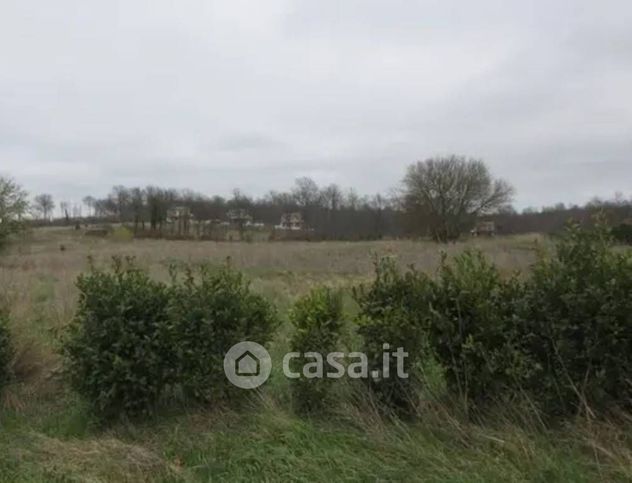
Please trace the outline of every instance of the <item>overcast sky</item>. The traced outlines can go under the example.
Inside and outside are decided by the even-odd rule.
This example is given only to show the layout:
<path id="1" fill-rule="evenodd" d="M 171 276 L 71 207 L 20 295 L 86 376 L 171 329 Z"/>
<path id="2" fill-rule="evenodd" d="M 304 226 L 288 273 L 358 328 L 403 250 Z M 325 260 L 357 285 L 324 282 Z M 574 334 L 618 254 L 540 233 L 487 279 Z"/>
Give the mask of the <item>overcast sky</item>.
<path id="1" fill-rule="evenodd" d="M 113 184 L 189 188 L 208 194 L 228 195 L 235 186 L 252 195 L 289 188 L 296 177 L 311 176 L 320 184 L 335 182 L 367 194 L 383 192 L 397 185 L 409 163 L 435 155 L 457 153 L 485 159 L 495 175 L 508 179 L 517 188 L 516 207 L 588 200 L 593 196 L 632 195 L 632 2 L 628 0 L 467 1 L 361 0 L 0 0 L 0 173 L 11 175 L 31 193 L 50 192 L 59 200 L 79 200 L 87 194 L 105 195 Z"/>

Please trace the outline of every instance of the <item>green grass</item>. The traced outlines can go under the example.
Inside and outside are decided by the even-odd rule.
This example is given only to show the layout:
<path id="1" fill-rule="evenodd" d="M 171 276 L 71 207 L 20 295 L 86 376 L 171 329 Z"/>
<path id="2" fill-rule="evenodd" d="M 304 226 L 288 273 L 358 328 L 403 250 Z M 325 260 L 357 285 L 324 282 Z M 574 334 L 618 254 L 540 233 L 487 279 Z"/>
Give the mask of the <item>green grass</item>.
<path id="1" fill-rule="evenodd" d="M 434 412 L 427 418 L 405 423 L 385 420 L 366 410 L 360 415 L 348 407 L 326 417 L 311 419 L 298 417 L 265 396 L 240 410 L 172 408 L 149 422 L 116 426 L 106 430 L 97 426 L 79 401 L 68 395 L 59 399 L 41 401 L 21 413 L 4 412 L 0 420 L 3 430 L 0 436 L 0 480 L 5 481 L 254 481 L 404 481 L 453 482 L 526 481 L 558 482 L 626 481 L 631 471 L 601 463 L 578 433 L 567 430 L 529 432 L 514 426 L 501 426 L 494 429 L 448 418 L 444 421 Z"/>

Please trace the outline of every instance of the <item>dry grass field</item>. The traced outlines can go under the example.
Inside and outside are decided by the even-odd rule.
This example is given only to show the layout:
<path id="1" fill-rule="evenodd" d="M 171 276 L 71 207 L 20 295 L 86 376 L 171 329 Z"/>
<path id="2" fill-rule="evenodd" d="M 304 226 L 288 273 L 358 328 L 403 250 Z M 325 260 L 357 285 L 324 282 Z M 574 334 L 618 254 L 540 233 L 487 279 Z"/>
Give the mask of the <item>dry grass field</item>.
<path id="1" fill-rule="evenodd" d="M 394 255 L 403 266 L 412 265 L 427 272 L 435 271 L 443 249 L 449 254 L 477 246 L 505 273 L 527 269 L 534 259 L 536 246 L 549 243 L 538 235 L 465 241 L 443 247 L 424 241 L 231 243 L 87 238 L 71 229 L 38 229 L 0 256 L 0 297 L 11 309 L 11 328 L 18 349 L 13 366 L 18 380 L 4 392 L 0 407 L 0 481 L 282 481 L 630 481 L 632 477 L 632 450 L 624 428 L 602 424 L 578 422 L 570 426 L 552 429 L 501 409 L 494 420 L 484 425 L 463 420 L 440 405 L 430 403 L 416 421 L 404 423 L 380 418 L 360 396 L 357 404 L 343 404 L 327 419 L 307 419 L 296 416 L 290 409 L 286 380 L 275 376 L 245 408 L 168 408 L 152 421 L 100 429 L 81 402 L 61 381 L 56 338 L 58 331 L 72 318 L 77 296 L 74 284 L 77 275 L 86 269 L 89 256 L 102 265 L 115 255 L 131 255 L 156 278 L 167 278 L 169 263 L 223 263 L 226 259 L 246 273 L 254 289 L 274 302 L 283 316 L 293 301 L 318 283 L 346 288 L 371 276 L 375 255 Z M 272 351 L 277 355 L 285 350 L 287 330 L 282 326 Z M 355 310 L 349 296 L 348 311 Z"/>

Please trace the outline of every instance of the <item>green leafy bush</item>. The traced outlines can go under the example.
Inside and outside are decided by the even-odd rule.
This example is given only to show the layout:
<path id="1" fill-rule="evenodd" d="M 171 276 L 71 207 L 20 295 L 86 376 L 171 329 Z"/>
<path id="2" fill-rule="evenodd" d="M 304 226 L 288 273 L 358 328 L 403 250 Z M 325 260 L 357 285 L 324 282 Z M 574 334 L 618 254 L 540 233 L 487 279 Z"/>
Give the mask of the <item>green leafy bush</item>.
<path id="1" fill-rule="evenodd" d="M 608 229 L 599 224 L 591 229 L 583 229 L 576 225 L 569 226 L 565 235 L 557 244 L 554 257 L 540 257 L 533 269 L 533 275 L 529 282 L 523 315 L 522 336 L 539 369 L 530 386 L 531 392 L 548 413 L 562 414 L 614 405 L 632 406 L 632 253 L 613 251 Z"/>
<path id="2" fill-rule="evenodd" d="M 79 293 L 78 310 L 65 335 L 62 348 L 67 372 L 73 387 L 91 403 L 98 414 L 104 417 L 145 415 L 151 411 L 167 386 L 174 381 L 175 358 L 169 338 L 169 323 L 167 316 L 169 293 L 165 285 L 151 280 L 146 273 L 135 267 L 131 259 L 123 260 L 115 258 L 110 272 L 92 268 L 88 273 L 80 275 L 77 282 Z"/>
<path id="3" fill-rule="evenodd" d="M 477 251 L 466 251 L 449 262 L 443 257 L 435 291 L 436 295 L 429 331 L 429 335 L 433 351 L 444 368 L 448 387 L 467 401 L 479 402 L 505 394 L 529 374 L 531 365 L 528 357 L 522 349 L 517 329 L 519 309 L 523 301 L 524 287 L 515 277 L 504 281 L 495 266 L 486 260 L 483 254 Z"/>
<path id="4" fill-rule="evenodd" d="M 0 308 L 0 389 L 8 383 L 11 377 L 10 365 L 13 354 L 13 350 L 10 333 L 8 327 L 8 312 L 5 310 Z"/>
<path id="5" fill-rule="evenodd" d="M 97 413 L 104 417 L 145 415 L 151 413 L 161 398 L 176 389 L 182 389 L 184 394 L 205 401 L 225 396 L 229 388 L 223 372 L 223 356 L 234 343 L 249 340 L 264 344 L 270 340 L 277 322 L 274 310 L 263 298 L 252 293 L 242 275 L 226 267 L 215 271 L 205 267 L 195 276 L 188 267 L 183 282 L 174 275 L 172 286 L 152 280 L 129 259 L 124 262 L 116 258 L 110 272 L 93 268 L 78 278 L 79 304 L 76 316 L 68 328 L 62 346 L 67 371 L 74 388 L 91 402 Z"/>
<path id="6" fill-rule="evenodd" d="M 197 275 L 187 268 L 183 282 L 175 282 L 171 290 L 168 313 L 171 324 L 173 342 L 177 353 L 178 380 L 187 395 L 203 401 L 210 401 L 230 395 L 232 387 L 225 378 L 223 364 L 225 354 L 236 342 L 251 341 L 264 345 L 271 340 L 278 321 L 274 307 L 261 296 L 253 293 L 241 273 L 233 270 L 228 265 L 219 269 L 203 266 Z"/>
<path id="7" fill-rule="evenodd" d="M 358 331 L 363 341 L 363 352 L 367 355 L 369 364 L 369 374 L 382 372 L 384 350 L 394 351 L 401 347 L 408 355 L 405 361 L 405 368 L 408 378 L 398 378 L 393 370 L 388 377 L 368 378 L 370 387 L 381 403 L 396 410 L 407 411 L 415 407 L 418 378 L 417 368 L 424 358 L 428 356 L 427 331 L 434 294 L 434 283 L 430 278 L 412 269 L 402 274 L 392 258 L 382 258 L 375 263 L 375 278 L 372 283 L 354 288 L 354 297 L 360 307 L 360 312 L 357 320 L 359 327 Z"/>
<path id="8" fill-rule="evenodd" d="M 617 242 L 625 244 L 632 244 L 632 224 L 628 223 L 622 223 L 614 227 L 613 227 L 611 232 L 614 239 Z"/>
<path id="9" fill-rule="evenodd" d="M 323 360 L 332 352 L 339 350 L 341 334 L 344 325 L 343 314 L 342 298 L 340 293 L 328 288 L 322 287 L 313 290 L 307 295 L 299 299 L 295 304 L 290 313 L 290 321 L 295 330 L 290 342 L 291 350 L 302 355 L 292 360 L 294 371 L 300 373 L 305 365 L 314 362 L 314 357 L 304 355 L 309 352 L 318 353 Z M 305 412 L 320 410 L 326 407 L 331 397 L 332 385 L 335 379 L 327 378 L 325 373 L 321 377 L 307 378 L 303 375 L 296 379 L 292 379 L 292 384 L 294 400 L 298 410 Z"/>
<path id="10" fill-rule="evenodd" d="M 465 252 L 449 262 L 444 257 L 436 281 L 412 270 L 402 275 L 392 260 L 384 259 L 377 263 L 375 280 L 369 285 L 356 289 L 355 296 L 360 306 L 359 329 L 372 370 L 381 368 L 382 344 L 386 342 L 392 347 L 404 347 L 409 354 L 408 366 L 413 368 L 427 357 L 435 357 L 444 369 L 448 389 L 477 404 L 493 399 L 507 399 L 527 394 L 546 414 L 551 416 L 616 407 L 632 408 L 632 252 L 613 249 L 610 229 L 598 223 L 595 227 L 583 229 L 573 224 L 558 242 L 553 256 L 541 255 L 524 281 L 515 277 L 503 278 L 495 267 L 479 252 Z M 369 381 L 373 390 L 387 405 L 397 408 L 411 407 L 416 380 L 392 378 Z"/>

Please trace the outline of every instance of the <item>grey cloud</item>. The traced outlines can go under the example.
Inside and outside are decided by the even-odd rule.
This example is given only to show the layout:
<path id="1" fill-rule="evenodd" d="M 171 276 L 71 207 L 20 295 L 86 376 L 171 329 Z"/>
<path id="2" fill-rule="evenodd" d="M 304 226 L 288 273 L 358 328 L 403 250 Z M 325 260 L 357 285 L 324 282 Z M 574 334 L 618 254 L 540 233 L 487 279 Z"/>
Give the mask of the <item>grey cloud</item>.
<path id="1" fill-rule="evenodd" d="M 218 149 L 225 151 L 261 150 L 270 150 L 268 149 L 278 150 L 283 148 L 285 144 L 273 138 L 257 134 L 243 134 L 239 135 L 233 135 L 220 139 L 217 145 Z"/>
<path id="2" fill-rule="evenodd" d="M 179 2 L 136 0 L 105 2 L 62 0 L 55 2 L 6 0 L 0 7 L 0 172 L 12 174 L 31 192 L 51 192 L 59 199 L 80 200 L 85 194 L 103 195 L 113 184 L 161 184 L 226 195 L 235 186 L 258 196 L 270 189 L 286 189 L 296 177 L 310 175 L 322 184 L 334 182 L 368 193 L 387 190 L 398 183 L 407 164 L 433 155 L 454 152 L 485 158 L 495 172 L 517 185 L 519 206 L 586 201 L 594 195 L 608 196 L 618 190 L 630 193 L 632 114 L 632 39 L 629 27 L 632 5 L 625 0 L 484 1 L 278 0 L 183 0 Z"/>

